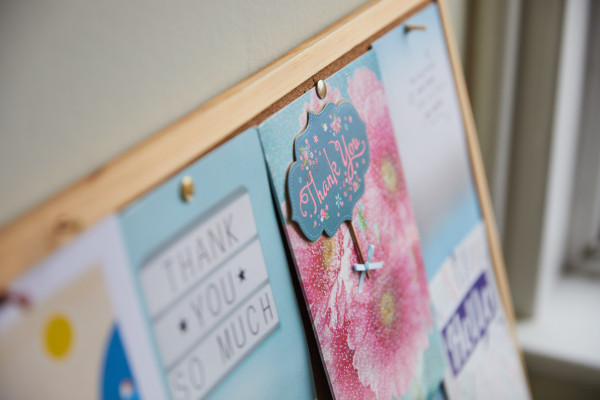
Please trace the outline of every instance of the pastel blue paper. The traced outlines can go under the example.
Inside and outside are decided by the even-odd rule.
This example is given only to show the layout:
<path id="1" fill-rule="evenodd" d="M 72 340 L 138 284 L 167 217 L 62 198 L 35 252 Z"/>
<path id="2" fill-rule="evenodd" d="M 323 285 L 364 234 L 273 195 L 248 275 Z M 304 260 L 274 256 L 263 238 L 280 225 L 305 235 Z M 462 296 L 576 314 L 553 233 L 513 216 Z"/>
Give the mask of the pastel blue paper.
<path id="1" fill-rule="evenodd" d="M 280 327 L 246 358 L 209 394 L 208 399 L 262 398 L 267 399 L 315 399 L 315 392 L 307 344 L 283 245 L 277 224 L 275 211 L 273 207 L 268 179 L 261 146 L 256 128 L 251 128 L 174 176 L 158 188 L 125 209 L 120 217 L 128 252 L 140 299 L 142 295 L 138 272 L 150 255 L 185 229 L 199 217 L 219 203 L 230 194 L 241 188 L 245 189 L 249 194 L 276 307 L 279 315 Z M 195 182 L 196 193 L 193 201 L 189 203 L 182 202 L 179 192 L 181 179 L 185 176 L 191 176 Z M 155 347 L 155 357 L 158 363 L 159 355 Z M 146 314 L 144 318 L 151 329 Z"/>
<path id="2" fill-rule="evenodd" d="M 458 97 L 453 86 L 454 81 L 438 5 L 434 2 L 373 43 L 373 48 L 376 53 L 385 87 L 396 137 L 419 231 L 428 280 L 435 276 L 444 262 L 468 233 L 483 220 L 469 162 L 469 155 Z M 421 60 L 432 68 L 437 69 L 446 94 L 447 108 L 444 123 L 438 123 L 439 129 L 424 124 L 416 128 L 410 120 L 417 120 L 407 104 L 409 77 L 425 67 L 416 60 Z M 404 30 L 406 25 L 419 25 L 428 27 L 426 31 L 413 31 L 408 34 Z M 425 174 L 424 163 L 436 165 L 435 173 Z"/>
<path id="3" fill-rule="evenodd" d="M 308 239 L 314 241 L 320 237 L 323 231 L 329 236 L 334 236 L 343 221 L 352 220 L 354 206 L 364 192 L 364 177 L 369 165 L 369 150 L 365 124 L 360 118 L 355 108 L 349 102 L 343 101 L 338 105 L 329 102 L 319 114 L 308 113 L 307 127 L 294 141 L 295 162 L 291 166 L 288 173 L 287 187 L 292 213 L 292 220 L 296 221 Z M 352 149 L 352 142 L 361 144 L 353 158 L 347 153 L 345 158 L 341 153 L 347 148 Z M 338 133 L 331 127 L 339 118 Z M 346 165 L 349 160 L 352 171 L 350 173 Z M 344 196 L 344 191 L 350 192 L 351 196 Z M 358 187 L 352 191 L 352 183 Z M 324 199 L 319 195 L 324 194 Z"/>

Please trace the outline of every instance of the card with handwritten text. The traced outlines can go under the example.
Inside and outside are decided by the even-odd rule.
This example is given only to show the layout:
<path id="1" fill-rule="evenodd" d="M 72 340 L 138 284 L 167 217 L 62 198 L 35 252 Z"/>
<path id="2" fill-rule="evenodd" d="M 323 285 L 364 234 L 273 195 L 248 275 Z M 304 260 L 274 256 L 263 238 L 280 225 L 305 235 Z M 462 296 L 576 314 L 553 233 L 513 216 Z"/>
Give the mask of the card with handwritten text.
<path id="1" fill-rule="evenodd" d="M 336 399 L 386 399 L 435 398 L 443 395 L 441 383 L 444 367 L 440 336 L 434 325 L 416 225 L 414 221 L 375 55 L 369 52 L 325 80 L 326 94 L 321 99 L 313 89 L 261 124 L 259 130 L 276 197 L 277 206 L 301 281 L 305 301 L 310 313 L 331 389 Z"/>
<path id="2" fill-rule="evenodd" d="M 173 399 L 222 399 L 243 398 L 284 399 L 292 392 L 297 399 L 313 399 L 315 393 L 306 339 L 272 202 L 262 150 L 256 129 L 251 129 L 204 157 L 122 212 L 122 223 L 139 292 L 145 309 L 147 324 L 156 352 L 156 359 L 169 397 Z M 183 177 L 193 182 L 193 195 L 184 200 L 181 195 Z"/>
<path id="3" fill-rule="evenodd" d="M 486 231 L 473 178 L 462 115 L 438 5 L 433 3 L 414 15 L 374 43 L 373 47 L 378 59 L 405 172 L 408 190 L 413 201 L 416 221 L 420 231 L 426 270 L 438 325 L 441 329 L 448 366 L 445 379 L 446 390 L 450 398 L 469 399 L 528 399 L 529 395 L 521 360 L 497 289 Z M 421 26 L 426 29 L 406 32 L 406 25 Z"/>

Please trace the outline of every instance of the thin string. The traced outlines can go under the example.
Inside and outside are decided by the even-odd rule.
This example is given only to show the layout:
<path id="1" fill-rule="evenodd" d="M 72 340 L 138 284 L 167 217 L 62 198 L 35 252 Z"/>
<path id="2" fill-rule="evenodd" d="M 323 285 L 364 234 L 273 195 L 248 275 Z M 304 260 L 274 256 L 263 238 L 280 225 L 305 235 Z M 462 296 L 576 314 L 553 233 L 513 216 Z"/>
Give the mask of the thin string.
<path id="1" fill-rule="evenodd" d="M 348 222 L 349 230 L 356 248 L 358 249 L 360 263 L 365 265 L 366 260 L 363 253 L 362 249 L 358 240 L 356 231 L 352 221 L 345 221 Z M 370 275 L 368 270 L 367 269 L 366 274 L 367 278 L 370 278 Z"/>

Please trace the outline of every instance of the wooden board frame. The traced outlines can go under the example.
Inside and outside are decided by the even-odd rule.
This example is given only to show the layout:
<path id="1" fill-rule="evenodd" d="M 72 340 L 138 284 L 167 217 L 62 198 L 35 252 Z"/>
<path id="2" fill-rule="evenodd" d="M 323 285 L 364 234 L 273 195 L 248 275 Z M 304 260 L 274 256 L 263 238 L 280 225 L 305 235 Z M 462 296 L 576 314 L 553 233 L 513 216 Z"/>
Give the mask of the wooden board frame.
<path id="1" fill-rule="evenodd" d="M 247 128 L 257 124 L 305 92 L 313 88 L 317 80 L 325 78 L 368 50 L 372 42 L 433 1 L 431 0 L 385 0 L 368 3 L 266 67 L 226 91 L 179 120 L 33 209 L 4 226 L 0 231 L 0 291 L 6 288 L 12 279 L 90 226 L 109 214 L 117 212 L 211 150 Z M 446 0 L 437 0 L 439 7 L 463 118 L 474 178 L 486 227 L 495 273 L 503 304 L 515 338 L 515 319 L 505 267 L 497 232 L 473 117 L 459 55 L 451 25 Z"/>

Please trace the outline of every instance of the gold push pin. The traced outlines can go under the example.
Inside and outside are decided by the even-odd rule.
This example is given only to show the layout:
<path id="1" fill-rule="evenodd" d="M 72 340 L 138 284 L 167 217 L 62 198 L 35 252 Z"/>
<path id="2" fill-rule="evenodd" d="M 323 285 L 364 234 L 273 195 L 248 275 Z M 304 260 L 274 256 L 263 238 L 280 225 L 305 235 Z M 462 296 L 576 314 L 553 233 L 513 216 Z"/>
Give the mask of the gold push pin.
<path id="1" fill-rule="evenodd" d="M 405 33 L 408 33 L 412 31 L 417 30 L 426 31 L 426 26 L 412 25 L 405 25 L 404 30 Z"/>
<path id="2" fill-rule="evenodd" d="M 326 97 L 327 93 L 327 88 L 325 83 L 323 80 L 319 80 L 317 83 L 316 88 L 317 94 L 320 99 L 324 99 Z"/>
<path id="3" fill-rule="evenodd" d="M 55 231 L 56 235 L 60 236 L 64 236 L 73 235 L 78 233 L 83 230 L 83 226 L 81 222 L 74 218 L 69 217 L 66 215 L 60 215 L 57 220 L 55 226 Z"/>
<path id="4" fill-rule="evenodd" d="M 52 236 L 52 244 L 56 246 L 66 243 L 70 239 L 74 236 L 79 233 L 84 229 L 84 225 L 80 219 L 63 214 L 58 216 L 52 228 L 53 229 Z"/>
<path id="5" fill-rule="evenodd" d="M 194 184 L 193 180 L 190 176 L 186 176 L 182 179 L 181 184 L 181 195 L 182 199 L 186 202 L 190 202 L 193 198 L 194 192 Z"/>

